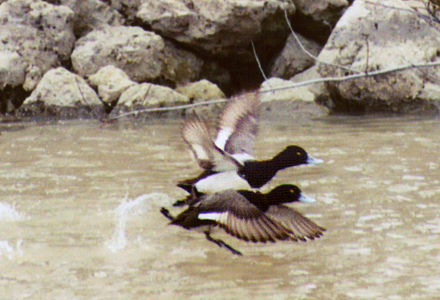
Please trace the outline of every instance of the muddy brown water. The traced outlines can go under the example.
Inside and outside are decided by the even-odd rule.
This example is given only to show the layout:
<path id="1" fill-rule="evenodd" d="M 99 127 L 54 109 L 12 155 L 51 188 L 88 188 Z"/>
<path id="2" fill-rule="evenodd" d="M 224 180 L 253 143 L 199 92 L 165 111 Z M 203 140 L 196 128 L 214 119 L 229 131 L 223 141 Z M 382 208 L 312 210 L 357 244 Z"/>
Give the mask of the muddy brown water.
<path id="1" fill-rule="evenodd" d="M 296 204 L 296 208 L 328 230 L 321 239 L 305 243 L 281 242 L 274 244 L 255 244 L 243 242 L 225 234 L 216 235 L 244 253 L 244 257 L 237 257 L 207 241 L 198 233 L 167 225 L 167 221 L 159 212 L 160 206 L 168 206 L 185 194 L 173 185 L 178 180 L 200 172 L 181 139 L 179 131 L 182 121 L 119 122 L 115 124 L 103 124 L 93 121 L 62 122 L 55 124 L 1 124 L 0 141 L 0 299 L 247 299 L 438 299 L 440 292 L 440 119 L 326 117 L 307 121 L 261 122 L 261 129 L 256 145 L 256 158 L 269 158 L 288 144 L 299 144 L 314 156 L 326 160 L 323 165 L 292 168 L 281 171 L 265 190 L 283 183 L 295 183 L 318 201 L 312 204 Z"/>

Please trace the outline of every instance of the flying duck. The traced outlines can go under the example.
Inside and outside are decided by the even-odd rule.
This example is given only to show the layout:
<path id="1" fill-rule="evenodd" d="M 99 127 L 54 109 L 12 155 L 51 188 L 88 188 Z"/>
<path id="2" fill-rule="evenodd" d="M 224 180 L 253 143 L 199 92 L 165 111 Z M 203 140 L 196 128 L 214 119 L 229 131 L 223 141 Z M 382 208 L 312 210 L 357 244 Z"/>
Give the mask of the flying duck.
<path id="1" fill-rule="evenodd" d="M 191 150 L 199 165 L 204 171 L 197 177 L 179 182 L 178 186 L 195 196 L 199 193 L 214 193 L 229 189 L 239 190 L 244 189 L 259 188 L 272 179 L 278 171 L 286 168 L 303 164 L 318 164 L 324 161 L 313 158 L 301 147 L 292 145 L 287 147 L 271 159 L 267 160 L 255 160 L 252 155 L 256 136 L 258 131 L 258 119 L 260 103 L 256 94 L 247 94 L 229 101 L 219 118 L 217 135 L 215 142 L 211 137 L 209 127 L 205 121 L 197 117 L 193 118 L 186 122 L 182 130 L 182 137 Z"/>
<path id="2" fill-rule="evenodd" d="M 211 238 L 211 230 L 217 226 L 221 227 L 229 234 L 242 240 L 255 242 L 274 242 L 278 240 L 304 241 L 322 236 L 325 229 L 304 216 L 298 211 L 283 204 L 296 201 L 309 202 L 314 202 L 314 199 L 304 195 L 296 185 L 280 185 L 266 194 L 245 190 L 236 191 L 228 190 L 218 193 L 201 196 L 196 205 L 191 206 L 173 218 L 166 208 L 161 208 L 161 213 L 169 219 L 171 225 L 177 225 L 189 230 L 194 229 L 201 230 L 205 235 L 206 239 L 228 249 L 234 254 L 241 255 L 241 253 L 221 240 Z"/>

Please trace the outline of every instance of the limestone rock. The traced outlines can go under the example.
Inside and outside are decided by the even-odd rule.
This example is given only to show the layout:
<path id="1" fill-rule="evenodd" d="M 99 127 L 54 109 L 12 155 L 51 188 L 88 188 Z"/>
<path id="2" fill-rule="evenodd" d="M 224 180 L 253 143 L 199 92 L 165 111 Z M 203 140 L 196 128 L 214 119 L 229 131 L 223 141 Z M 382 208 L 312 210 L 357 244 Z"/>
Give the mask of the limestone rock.
<path id="1" fill-rule="evenodd" d="M 319 102 L 327 100 L 330 96 L 326 87 L 324 83 L 320 82 L 321 83 L 316 83 L 302 87 L 307 90 L 314 95 L 314 100 Z M 289 80 L 294 83 L 298 83 L 321 78 L 320 74 L 318 72 L 318 66 L 314 66 L 296 75 Z"/>
<path id="2" fill-rule="evenodd" d="M 345 0 L 316 0 L 312 1 L 308 0 L 293 0 L 294 3 L 298 11 L 299 12 L 304 15 L 307 16 L 316 21 L 330 25 L 334 25 L 338 20 L 343 12 L 343 10 L 349 6 L 349 1 Z"/>
<path id="3" fill-rule="evenodd" d="M 137 84 L 131 80 L 125 72 L 111 65 L 99 69 L 101 70 L 94 74 L 89 77 L 89 82 L 92 86 L 97 87 L 98 93 L 102 101 L 109 104 L 117 100 L 122 93 L 127 89 L 132 86 Z"/>
<path id="4" fill-rule="evenodd" d="M 285 80 L 278 78 L 271 78 L 264 82 L 263 82 L 260 88 L 260 98 L 261 102 L 280 101 L 298 101 L 313 102 L 316 98 L 314 94 L 312 93 L 305 87 L 293 88 L 294 83 L 289 80 Z M 274 92 L 269 90 L 274 89 Z"/>
<path id="5" fill-rule="evenodd" d="M 277 45 L 285 38 L 287 31 L 285 23 L 279 21 L 284 15 L 284 8 L 288 11 L 289 15 L 293 15 L 295 8 L 289 1 L 269 0 L 265 1 L 255 0 L 233 1 L 216 1 L 194 0 L 177 1 L 167 0 L 158 0 L 154 1 L 145 1 L 140 5 L 136 17 L 146 25 L 162 35 L 206 52 L 216 56 L 235 56 L 244 57 L 250 60 L 254 58 L 249 51 L 250 40 L 263 40 L 266 47 Z"/>
<path id="6" fill-rule="evenodd" d="M 147 83 L 143 83 L 132 86 L 122 93 L 115 108 L 112 112 L 112 114 L 129 111 L 133 111 L 146 108 L 157 107 L 166 107 L 181 104 L 189 104 L 189 99 L 188 97 L 177 92 L 170 88 L 158 85 Z"/>
<path id="7" fill-rule="evenodd" d="M 13 87 L 20 86 L 24 83 L 26 70 L 26 66 L 22 58 L 16 51 L 0 50 L 0 90 L 4 88 L 5 86 L 9 86 Z"/>
<path id="8" fill-rule="evenodd" d="M 115 26 L 122 25 L 124 22 L 123 18 L 119 12 L 103 1 L 99 0 L 46 0 L 46 2 L 68 6 L 75 13 L 74 20 L 74 31 L 77 37 L 80 37 L 97 28 L 101 28 L 107 25 Z"/>
<path id="9" fill-rule="evenodd" d="M 184 82 L 198 78 L 203 62 L 194 55 L 187 51 L 175 48 L 171 43 L 166 42 L 158 35 L 152 32 L 146 31 L 139 27 L 116 26 L 93 31 L 84 37 L 78 40 L 72 55 L 72 64 L 75 71 L 83 76 L 88 76 L 95 73 L 102 67 L 109 65 L 113 65 L 123 70 L 133 80 L 138 82 L 162 79 L 177 83 Z"/>
<path id="10" fill-rule="evenodd" d="M 50 70 L 46 73 L 30 96 L 26 98 L 19 110 L 19 114 L 24 115 L 40 115 L 38 114 L 72 117 L 77 117 L 79 113 L 84 114 L 84 110 L 91 115 L 96 112 L 102 113 L 104 106 L 92 88 L 88 86 L 84 79 L 70 72 L 62 67 Z"/>
<path id="11" fill-rule="evenodd" d="M 439 24 L 427 22 L 421 17 L 411 11 L 412 5 L 419 6 L 419 12 L 423 12 L 423 6 L 417 1 L 406 1 L 384 0 L 386 1 L 356 0 L 339 21 L 328 42 L 319 57 L 320 60 L 348 67 L 359 72 L 380 70 L 397 67 L 411 63 L 421 63 L 439 60 L 440 46 Z M 355 112 L 393 112 L 401 113 L 424 112 L 429 113 L 438 111 L 439 96 L 427 91 L 438 89 L 440 82 L 440 73 L 438 68 L 424 68 L 423 72 L 413 69 L 376 76 L 340 82 L 329 82 L 327 86 L 332 98 L 333 102 L 330 106 L 338 111 Z M 339 68 L 321 64 L 318 70 L 323 77 L 343 76 L 348 72 Z M 385 5 L 378 10 L 378 5 Z"/>
<path id="12" fill-rule="evenodd" d="M 176 91 L 188 97 L 192 103 L 198 103 L 205 102 L 208 100 L 214 100 L 226 98 L 224 94 L 217 85 L 209 81 L 204 79 L 196 82 L 190 83 L 186 85 L 177 87 Z M 218 104 L 214 104 L 199 106 L 186 110 L 186 113 L 190 114 L 194 112 L 202 116 L 218 114 L 223 106 L 223 102 Z"/>
<path id="13" fill-rule="evenodd" d="M 272 65 L 270 69 L 269 73 L 271 77 L 290 78 L 296 74 L 301 72 L 313 65 L 315 62 L 313 58 L 312 58 L 303 51 L 296 40 L 292 34 L 291 34 L 287 40 L 285 45 L 281 53 L 277 56 Z M 318 56 L 321 46 L 315 42 L 298 35 L 298 37 L 305 48 L 308 51 L 315 56 Z"/>
<path id="14" fill-rule="evenodd" d="M 58 66 L 64 61 L 68 61 L 75 41 L 73 30 L 73 14 L 72 10 L 65 6 L 55 6 L 43 1 L 35 0 L 10 0 L 0 4 L 0 51 L 8 51 L 15 52 L 21 57 L 22 63 L 26 67 L 25 79 L 23 83 L 23 88 L 28 91 L 32 90 L 45 72 L 51 68 Z M 0 82 L 0 86 L 4 83 Z"/>

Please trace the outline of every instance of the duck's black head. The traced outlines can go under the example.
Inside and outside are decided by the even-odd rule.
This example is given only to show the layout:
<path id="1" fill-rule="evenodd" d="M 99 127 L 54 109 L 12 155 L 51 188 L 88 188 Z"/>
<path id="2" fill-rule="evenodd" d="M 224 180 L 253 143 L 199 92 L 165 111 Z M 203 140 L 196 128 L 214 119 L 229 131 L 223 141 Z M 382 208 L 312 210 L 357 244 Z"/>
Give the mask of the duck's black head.
<path id="1" fill-rule="evenodd" d="M 310 203 L 315 201 L 314 199 L 303 194 L 299 187 L 295 185 L 288 184 L 284 184 L 276 187 L 270 191 L 267 195 L 268 200 L 273 204 L 280 203 L 286 203 L 299 201 L 304 202 Z"/>
<path id="2" fill-rule="evenodd" d="M 281 152 L 273 159 L 276 163 L 284 168 L 304 164 L 318 164 L 323 162 L 322 160 L 314 158 L 308 155 L 308 154 L 301 146 L 292 145 L 287 147 Z"/>

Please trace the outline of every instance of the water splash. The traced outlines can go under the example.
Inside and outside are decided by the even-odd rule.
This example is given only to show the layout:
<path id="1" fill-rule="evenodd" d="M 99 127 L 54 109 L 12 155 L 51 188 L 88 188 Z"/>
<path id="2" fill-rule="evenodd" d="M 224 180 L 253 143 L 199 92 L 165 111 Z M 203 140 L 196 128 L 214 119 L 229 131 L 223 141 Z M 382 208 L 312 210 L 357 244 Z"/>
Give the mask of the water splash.
<path id="1" fill-rule="evenodd" d="M 0 202 L 0 221 L 14 221 L 21 220 L 23 217 L 14 207 L 7 203 L 4 203 Z"/>
<path id="2" fill-rule="evenodd" d="M 14 247 L 10 245 L 8 241 L 0 241 L 0 257 L 5 256 L 9 259 L 11 260 L 15 258 L 18 254 L 18 256 L 22 256 L 23 254 L 21 247 L 22 243 L 22 240 L 21 239 L 17 241 L 15 249 L 14 248 Z"/>
<path id="3" fill-rule="evenodd" d="M 123 200 L 121 204 L 115 209 L 115 214 L 116 224 L 114 232 L 112 236 L 106 243 L 106 247 L 113 252 L 117 252 L 123 249 L 127 246 L 127 239 L 125 234 L 127 221 L 129 216 L 136 214 L 142 213 L 148 210 L 153 206 L 161 206 L 166 205 L 170 203 L 170 199 L 168 195 L 161 193 L 152 193 L 148 194 L 143 194 L 132 200 L 127 200 L 127 195 Z"/>

